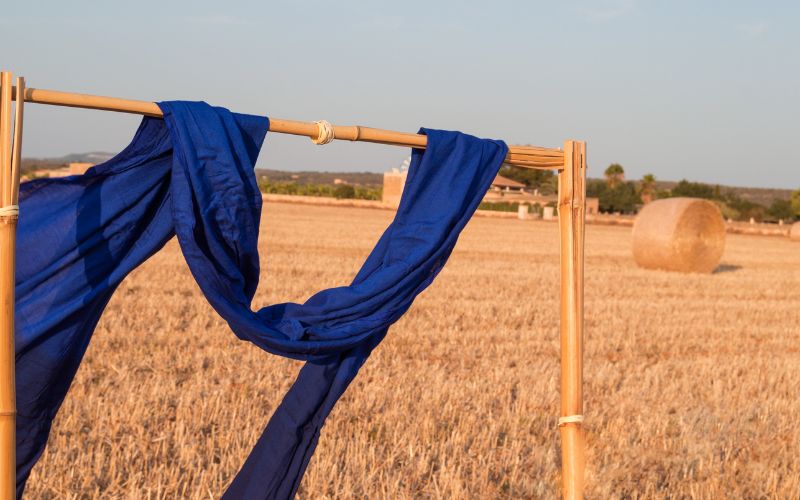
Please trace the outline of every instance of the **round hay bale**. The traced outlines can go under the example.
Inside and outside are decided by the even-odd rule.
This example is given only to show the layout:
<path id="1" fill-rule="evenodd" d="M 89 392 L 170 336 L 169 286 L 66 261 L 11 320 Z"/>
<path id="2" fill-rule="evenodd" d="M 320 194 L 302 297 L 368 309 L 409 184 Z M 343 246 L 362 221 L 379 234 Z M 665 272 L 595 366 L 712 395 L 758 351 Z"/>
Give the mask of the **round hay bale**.
<path id="1" fill-rule="evenodd" d="M 710 273 L 717 267 L 724 250 L 726 231 L 725 223 L 718 207 L 710 201 L 692 198 L 671 198 L 654 201 L 644 206 L 634 222 L 632 238 L 634 260 L 642 268 L 686 272 Z"/>
<path id="2" fill-rule="evenodd" d="M 800 243 L 800 222 L 795 222 L 791 227 L 789 235 L 790 239 L 794 241 L 799 241 Z"/>

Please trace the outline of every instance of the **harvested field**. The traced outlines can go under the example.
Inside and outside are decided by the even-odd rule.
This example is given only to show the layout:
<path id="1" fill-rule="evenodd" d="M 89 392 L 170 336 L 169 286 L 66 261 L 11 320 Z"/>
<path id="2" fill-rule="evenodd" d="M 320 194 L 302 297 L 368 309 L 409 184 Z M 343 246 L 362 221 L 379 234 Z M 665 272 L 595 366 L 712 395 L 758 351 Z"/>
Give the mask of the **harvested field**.
<path id="1" fill-rule="evenodd" d="M 800 497 L 800 397 L 800 246 L 786 239 L 729 234 L 720 270 L 708 276 L 637 269 L 630 251 L 630 227 L 588 226 L 586 288 L 586 419 L 589 498 L 636 497 L 651 498 Z M 478 218 L 470 223 L 443 274 L 387 336 L 330 417 L 299 493 L 301 498 L 555 498 L 558 494 L 558 244 L 556 223 Z M 109 305 L 53 430 L 49 447 L 28 484 L 28 498 L 218 498 L 238 469 L 301 364 L 272 356 L 236 339 L 201 296 L 174 241 L 126 280 Z M 392 216 L 385 210 L 267 204 L 262 231 L 262 282 L 254 304 L 303 299 L 323 287 L 347 284 Z"/>

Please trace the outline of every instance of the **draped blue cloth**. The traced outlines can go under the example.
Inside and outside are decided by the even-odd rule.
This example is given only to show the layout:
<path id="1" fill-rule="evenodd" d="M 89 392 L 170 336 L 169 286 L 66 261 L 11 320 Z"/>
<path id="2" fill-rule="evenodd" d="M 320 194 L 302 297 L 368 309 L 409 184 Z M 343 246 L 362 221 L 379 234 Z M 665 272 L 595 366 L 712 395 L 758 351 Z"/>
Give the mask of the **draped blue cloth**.
<path id="1" fill-rule="evenodd" d="M 225 493 L 225 498 L 268 499 L 293 497 L 316 445 L 325 419 L 373 349 L 443 267 L 456 243 L 457 238 L 483 197 L 506 155 L 507 147 L 500 141 L 481 140 L 461 133 L 422 129 L 428 136 L 427 150 L 413 150 L 406 186 L 397 214 L 350 285 L 321 291 L 302 304 L 284 303 L 253 311 L 251 304 L 259 279 L 258 233 L 262 201 L 252 169 L 269 126 L 267 118 L 232 113 L 203 103 L 160 102 L 164 120 L 145 117 L 130 145 L 114 158 L 80 176 L 29 181 L 21 186 L 16 279 L 17 497 L 21 496 L 30 471 L 44 450 L 51 425 L 75 375 L 101 313 L 124 277 L 176 235 L 188 266 L 208 301 L 238 336 L 271 353 L 308 361 L 267 425 L 246 462 Z"/>

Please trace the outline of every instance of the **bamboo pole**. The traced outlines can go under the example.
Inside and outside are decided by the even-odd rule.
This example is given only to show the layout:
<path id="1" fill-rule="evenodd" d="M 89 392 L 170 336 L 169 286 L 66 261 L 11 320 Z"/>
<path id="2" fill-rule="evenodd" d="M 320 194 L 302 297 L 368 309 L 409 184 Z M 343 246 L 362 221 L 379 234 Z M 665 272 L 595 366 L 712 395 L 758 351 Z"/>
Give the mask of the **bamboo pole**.
<path id="1" fill-rule="evenodd" d="M 15 496 L 16 454 L 15 423 L 16 419 L 15 386 L 14 312 L 15 240 L 16 235 L 17 215 L 12 212 L 0 213 L 0 500 L 12 500 Z M 15 205 L 17 186 L 12 170 L 12 147 L 11 136 L 12 94 L 11 90 L 12 76 L 10 72 L 1 72 L 0 79 L 2 86 L 0 93 L 0 209 Z"/>
<path id="2" fill-rule="evenodd" d="M 160 108 L 153 102 L 141 101 L 40 89 L 27 88 L 22 93 L 26 102 L 129 113 L 155 117 L 163 117 Z M 333 125 L 334 135 L 338 140 L 358 141 L 421 148 L 426 148 L 427 136 L 359 126 L 349 126 Z M 529 146 L 511 146 L 505 163 L 527 168 L 554 170 L 561 168 L 564 164 L 564 154 L 560 149 Z M 319 134 L 319 128 L 316 123 L 274 118 L 270 118 L 270 131 L 273 132 L 317 138 Z"/>
<path id="3" fill-rule="evenodd" d="M 11 177 L 13 185 L 12 194 L 12 204 L 17 206 L 18 202 L 21 163 L 23 124 L 24 99 L 17 98 L 15 101 L 16 107 L 14 121 L 14 130 L 12 152 L 12 158 Z M 16 82 L 16 88 L 21 89 L 24 96 L 25 82 L 24 77 L 17 77 Z"/>
<path id="4" fill-rule="evenodd" d="M 560 332 L 561 352 L 561 415 L 559 425 L 562 447 L 562 477 L 563 499 L 583 499 L 584 489 L 584 449 L 582 383 L 583 330 L 584 248 L 586 153 L 585 142 L 565 141 L 564 146 L 564 167 L 559 173 L 559 211 L 561 270 Z"/>

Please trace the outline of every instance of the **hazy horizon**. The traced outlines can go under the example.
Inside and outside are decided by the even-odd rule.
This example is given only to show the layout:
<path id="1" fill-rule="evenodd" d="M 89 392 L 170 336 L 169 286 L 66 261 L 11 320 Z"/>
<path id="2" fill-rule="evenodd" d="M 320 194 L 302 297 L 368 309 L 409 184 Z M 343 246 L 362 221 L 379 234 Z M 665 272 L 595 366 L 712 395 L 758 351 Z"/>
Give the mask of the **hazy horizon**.
<path id="1" fill-rule="evenodd" d="M 402 5 L 360 2 L 286 4 L 193 2 L 190 9 L 173 3 L 145 1 L 126 5 L 45 1 L 32 6 L 12 3 L 0 14 L 0 43 L 4 48 L 1 68 L 26 77 L 29 86 L 145 100 L 200 99 L 237 111 L 300 120 L 326 119 L 336 124 L 355 124 L 413 132 L 421 126 L 457 130 L 514 143 L 558 147 L 569 137 L 588 141 L 590 175 L 598 178 L 609 163 L 621 163 L 632 180 L 650 172 L 664 180 L 688 180 L 733 186 L 795 189 L 800 187 L 800 153 L 794 145 L 800 108 L 800 66 L 792 55 L 800 44 L 800 6 L 789 2 L 669 2 L 615 0 L 599 2 L 501 2 L 489 7 L 483 2 L 438 3 L 410 1 Z M 56 157 L 76 151 L 120 151 L 130 140 L 141 118 L 122 114 L 34 105 L 26 107 L 24 157 Z M 409 153 L 406 148 L 340 142 L 320 147 L 303 138 L 269 134 L 257 167 L 286 170 L 381 171 L 400 165 Z"/>
<path id="2" fill-rule="evenodd" d="M 339 173 L 346 174 L 360 174 L 364 173 L 373 174 L 381 174 L 393 168 L 400 168 L 401 165 L 369 169 L 368 166 L 361 170 L 337 170 L 313 168 L 313 167 L 282 168 L 278 165 L 269 166 L 257 165 L 255 170 L 270 170 L 286 172 L 335 174 Z M 83 153 L 78 153 L 74 152 L 52 157 L 24 157 L 23 159 L 27 161 L 34 160 L 58 160 L 66 157 L 93 154 L 101 154 L 114 155 L 114 153 L 106 151 L 88 151 Z M 722 187 L 741 188 L 770 189 L 780 189 L 793 190 L 794 188 L 771 187 L 727 184 L 721 183 L 708 183 Z M 597 171 L 590 171 L 588 179 L 603 179 L 603 169 L 597 169 Z M 657 177 L 658 182 L 679 182 L 684 179 L 669 179 Z M 626 172 L 625 176 L 627 181 L 637 181 L 641 178 L 632 178 Z"/>

